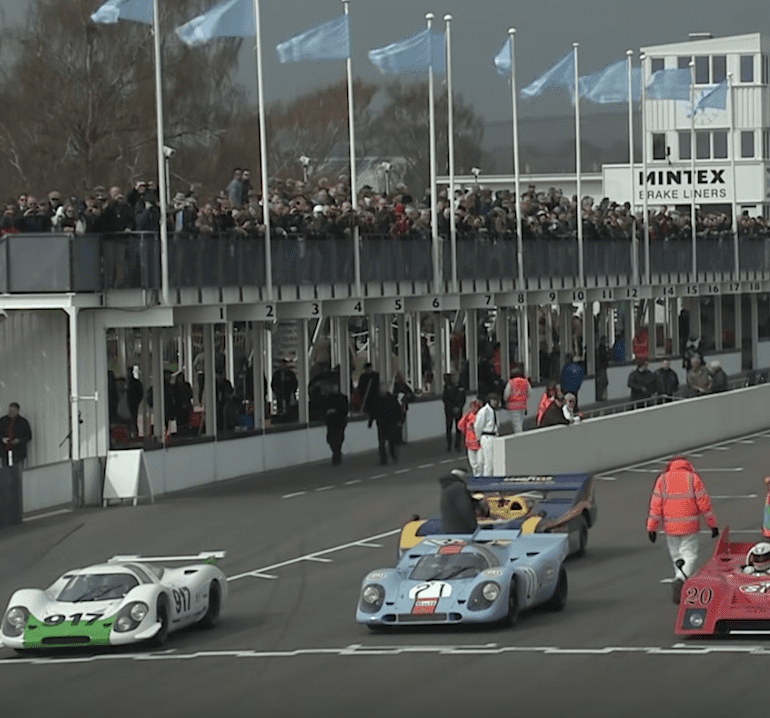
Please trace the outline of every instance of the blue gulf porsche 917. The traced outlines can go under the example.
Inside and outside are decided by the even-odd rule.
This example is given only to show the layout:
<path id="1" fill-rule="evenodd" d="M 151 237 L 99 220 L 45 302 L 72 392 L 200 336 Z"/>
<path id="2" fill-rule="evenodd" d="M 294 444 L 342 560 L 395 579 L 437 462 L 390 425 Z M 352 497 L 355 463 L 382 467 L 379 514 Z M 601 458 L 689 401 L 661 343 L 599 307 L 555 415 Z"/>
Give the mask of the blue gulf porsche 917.
<path id="1" fill-rule="evenodd" d="M 434 536 L 423 539 L 403 553 L 395 567 L 372 571 L 363 579 L 355 619 L 373 629 L 409 624 L 502 623 L 511 626 L 516 623 L 520 610 L 540 605 L 560 611 L 566 603 L 568 588 L 567 577 L 563 562 L 568 552 L 568 537 L 564 534 L 523 534 L 518 530 L 477 531 L 473 534 L 459 534 Z"/>

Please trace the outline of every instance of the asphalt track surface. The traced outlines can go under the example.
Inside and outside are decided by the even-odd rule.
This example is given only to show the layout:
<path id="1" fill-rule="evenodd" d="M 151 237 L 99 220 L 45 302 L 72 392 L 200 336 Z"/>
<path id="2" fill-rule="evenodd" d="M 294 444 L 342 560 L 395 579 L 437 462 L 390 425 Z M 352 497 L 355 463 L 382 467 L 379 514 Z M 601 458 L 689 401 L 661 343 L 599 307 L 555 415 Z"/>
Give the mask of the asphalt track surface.
<path id="1" fill-rule="evenodd" d="M 670 598 L 670 566 L 664 540 L 649 544 L 644 525 L 651 484 L 665 457 L 601 475 L 597 488 L 599 520 L 591 532 L 587 556 L 567 561 L 571 595 L 563 613 L 524 613 L 515 628 L 415 628 L 377 635 L 354 623 L 354 614 L 361 578 L 372 569 L 393 564 L 397 529 L 411 514 L 436 515 L 439 475 L 463 463 L 461 455 L 444 453 L 441 440 L 403 446 L 399 463 L 380 468 L 374 452 L 345 460 L 341 467 L 322 464 L 286 469 L 163 498 L 153 504 L 84 510 L 40 519 L 0 532 L 0 604 L 4 607 L 13 590 L 23 586 L 45 586 L 66 569 L 99 561 L 116 553 L 171 554 L 224 548 L 230 595 L 220 625 L 212 631 L 188 630 L 172 635 L 162 652 L 134 648 L 62 652 L 28 657 L 0 647 L 0 716 L 156 716 L 335 717 L 517 715 L 565 716 L 750 716 L 762 713 L 770 655 L 770 642 L 755 638 L 683 641 L 672 632 L 676 609 Z M 741 541 L 759 538 L 764 495 L 762 477 L 769 471 L 770 431 L 687 452 L 706 482 L 720 526 L 727 524 Z M 714 544 L 707 531 L 701 537 L 701 562 L 709 556 Z"/>

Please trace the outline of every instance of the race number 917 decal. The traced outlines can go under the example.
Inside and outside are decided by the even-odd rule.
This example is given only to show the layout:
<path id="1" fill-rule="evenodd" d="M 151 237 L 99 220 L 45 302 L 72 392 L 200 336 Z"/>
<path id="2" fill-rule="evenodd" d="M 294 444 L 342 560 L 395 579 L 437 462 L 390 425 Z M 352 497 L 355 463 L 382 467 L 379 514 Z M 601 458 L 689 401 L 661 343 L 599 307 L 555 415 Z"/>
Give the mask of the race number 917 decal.
<path id="1" fill-rule="evenodd" d="M 92 625 L 104 615 L 103 613 L 74 613 L 69 616 L 72 626 L 76 626 L 80 624 L 82 619 L 87 619 L 82 622 L 88 626 Z M 43 624 L 47 626 L 56 626 L 66 621 L 68 617 L 61 614 L 55 614 L 46 617 L 43 621 Z"/>
<path id="2" fill-rule="evenodd" d="M 189 589 L 185 587 L 178 589 L 174 589 L 172 591 L 177 614 L 189 611 L 191 604 L 191 593 Z"/>

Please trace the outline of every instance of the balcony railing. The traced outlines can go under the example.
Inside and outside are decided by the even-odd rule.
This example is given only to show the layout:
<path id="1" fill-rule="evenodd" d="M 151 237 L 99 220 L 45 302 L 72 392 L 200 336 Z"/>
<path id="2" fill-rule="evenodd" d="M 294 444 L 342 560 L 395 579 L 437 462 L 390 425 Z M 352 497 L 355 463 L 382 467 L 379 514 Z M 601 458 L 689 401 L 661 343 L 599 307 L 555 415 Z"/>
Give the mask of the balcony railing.
<path id="1" fill-rule="evenodd" d="M 8 234 L 0 236 L 0 293 L 100 292 L 111 289 L 159 289 L 161 284 L 160 240 L 155 233 L 123 233 L 99 235 L 43 234 Z M 264 286 L 266 282 L 264 238 L 235 235 L 200 235 L 170 234 L 169 239 L 169 288 Z M 273 285 L 355 283 L 354 246 L 351 238 L 292 235 L 271 240 L 271 277 Z M 364 235 L 360 243 L 361 278 L 363 282 L 431 281 L 433 274 L 432 241 L 425 239 Z M 456 239 L 457 275 L 459 280 L 513 278 L 518 276 L 517 243 L 513 237 L 479 234 Z M 577 240 L 572 236 L 523 241 L 523 274 L 526 279 L 573 277 L 577 282 L 579 261 Z M 629 282 L 632 277 L 632 242 L 626 239 L 610 240 L 585 240 L 583 246 L 584 276 L 589 277 L 620 277 Z M 650 273 L 692 273 L 692 243 L 684 240 L 652 241 L 649 251 Z M 705 236 L 696 243 L 698 272 L 734 272 L 735 244 L 731 237 L 716 239 Z M 770 271 L 770 238 L 741 238 L 738 243 L 740 271 Z M 450 241 L 441 240 L 441 276 L 445 282 L 452 278 L 452 258 Z M 638 266 L 641 278 L 644 274 L 644 247 L 639 246 Z"/>

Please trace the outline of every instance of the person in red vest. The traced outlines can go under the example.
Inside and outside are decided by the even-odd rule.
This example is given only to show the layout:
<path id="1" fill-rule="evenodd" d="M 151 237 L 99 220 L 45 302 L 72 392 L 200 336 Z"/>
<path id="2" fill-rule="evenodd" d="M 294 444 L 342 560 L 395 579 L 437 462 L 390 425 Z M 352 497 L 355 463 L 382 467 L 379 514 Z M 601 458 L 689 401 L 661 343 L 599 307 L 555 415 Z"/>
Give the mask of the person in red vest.
<path id="1" fill-rule="evenodd" d="M 540 426 L 544 414 L 546 410 L 554 400 L 554 398 L 558 393 L 557 383 L 552 380 L 547 386 L 543 394 L 540 399 L 536 419 L 536 426 Z"/>
<path id="2" fill-rule="evenodd" d="M 464 441 L 471 470 L 473 477 L 482 475 L 483 464 L 479 454 L 480 448 L 480 442 L 474 431 L 474 424 L 477 412 L 481 407 L 481 402 L 477 400 L 471 401 L 469 410 L 459 420 L 457 425 L 459 430 L 464 436 Z"/>
<path id="3" fill-rule="evenodd" d="M 530 384 L 528 380 L 524 375 L 521 365 L 517 364 L 511 371 L 509 380 L 504 391 L 503 397 L 505 402 L 505 407 L 511 414 L 514 434 L 523 433 L 523 423 L 527 408 L 527 401 L 530 394 Z"/>
<path id="4" fill-rule="evenodd" d="M 717 521 L 712 511 L 710 499 L 702 481 L 690 462 L 685 457 L 676 457 L 669 462 L 664 471 L 656 479 L 650 501 L 646 527 L 650 541 L 655 543 L 658 529 L 662 524 L 675 573 L 673 585 L 673 601 L 678 604 L 684 579 L 693 573 L 698 553 L 698 536 L 701 515 L 712 531 L 712 538 L 719 534 Z M 682 560 L 681 568 L 676 564 Z"/>

